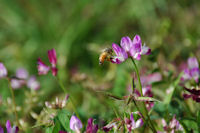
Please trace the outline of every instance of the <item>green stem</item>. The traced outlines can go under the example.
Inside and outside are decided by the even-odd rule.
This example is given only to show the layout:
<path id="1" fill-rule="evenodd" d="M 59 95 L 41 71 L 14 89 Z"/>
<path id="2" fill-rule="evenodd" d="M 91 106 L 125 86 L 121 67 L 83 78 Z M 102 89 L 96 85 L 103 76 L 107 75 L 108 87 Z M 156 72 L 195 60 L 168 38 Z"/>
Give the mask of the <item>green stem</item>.
<path id="1" fill-rule="evenodd" d="M 69 92 L 67 92 L 67 90 L 64 86 L 61 80 L 57 77 L 56 78 L 58 83 L 60 87 L 63 91 L 64 93 L 68 93 L 69 94 Z M 75 105 L 73 101 L 72 95 L 70 95 L 69 98 L 72 104 L 72 107 L 74 111 L 78 118 L 80 118 L 80 117 L 76 109 Z"/>
<path id="2" fill-rule="evenodd" d="M 7 78 L 9 87 L 11 94 L 14 107 L 14 111 L 16 119 L 16 120 L 19 127 L 20 125 L 17 112 L 16 109 L 16 105 L 14 93 L 13 89 L 11 85 L 10 80 L 11 79 Z"/>
<path id="3" fill-rule="evenodd" d="M 139 86 L 139 90 L 142 97 L 143 97 L 142 86 L 139 73 L 137 66 L 134 60 L 131 58 L 133 63 L 134 67 L 138 80 Z M 142 104 L 145 111 L 145 113 L 150 124 L 149 125 L 154 133 L 158 133 L 157 132 L 148 114 L 148 111 L 146 107 L 144 102 L 141 102 L 144 104 Z"/>

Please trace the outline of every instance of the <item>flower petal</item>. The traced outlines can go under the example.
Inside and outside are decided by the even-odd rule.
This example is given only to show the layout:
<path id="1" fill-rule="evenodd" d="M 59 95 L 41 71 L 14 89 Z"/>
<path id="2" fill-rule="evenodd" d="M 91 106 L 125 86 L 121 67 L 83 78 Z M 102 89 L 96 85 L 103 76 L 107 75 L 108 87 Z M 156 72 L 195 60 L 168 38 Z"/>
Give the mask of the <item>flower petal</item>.
<path id="1" fill-rule="evenodd" d="M 70 121 L 70 129 L 74 131 L 76 131 L 82 128 L 82 124 L 80 120 L 78 119 L 79 118 L 74 115 L 72 115 Z"/>
<path id="2" fill-rule="evenodd" d="M 0 78 L 6 77 L 7 75 L 7 70 L 3 63 L 0 62 Z"/>
<path id="3" fill-rule="evenodd" d="M 9 120 L 8 119 L 6 123 L 7 133 L 11 133 L 12 129 L 11 124 Z"/>
<path id="4" fill-rule="evenodd" d="M 4 133 L 4 131 L 2 127 L 0 125 L 0 133 Z"/>
<path id="5" fill-rule="evenodd" d="M 136 124 L 135 128 L 137 128 L 141 127 L 144 123 L 141 117 L 140 120 L 139 118 L 136 122 Z"/>
<path id="6" fill-rule="evenodd" d="M 46 75 L 50 69 L 50 67 L 43 63 L 41 59 L 39 57 L 38 59 L 38 63 L 37 61 L 38 65 L 37 67 L 38 69 L 38 74 L 41 75 Z"/>
<path id="7" fill-rule="evenodd" d="M 12 80 L 11 78 L 11 87 L 14 89 L 18 89 L 22 87 L 22 86 L 26 84 L 26 81 L 24 80 L 17 79 L 13 78 Z"/>
<path id="8" fill-rule="evenodd" d="M 184 73 L 181 78 L 182 82 L 183 81 L 191 79 L 190 70 L 189 69 L 185 69 L 184 72 Z"/>
<path id="9" fill-rule="evenodd" d="M 199 68 L 199 65 L 197 59 L 194 57 L 192 57 L 188 59 L 188 65 L 189 69 L 198 68 Z"/>
<path id="10" fill-rule="evenodd" d="M 199 79 L 200 72 L 199 68 L 194 68 L 190 70 L 191 78 L 192 76 L 197 83 Z"/>
<path id="11" fill-rule="evenodd" d="M 27 87 L 33 90 L 38 90 L 40 87 L 40 83 L 37 81 L 35 76 L 31 76 L 29 80 L 27 82 Z"/>
<path id="12" fill-rule="evenodd" d="M 144 46 L 142 46 L 141 53 L 141 55 L 147 55 L 151 54 L 151 49 L 144 44 Z"/>
<path id="13" fill-rule="evenodd" d="M 27 79 L 28 78 L 28 74 L 27 70 L 23 68 L 18 68 L 20 69 L 17 69 L 16 73 L 16 77 L 22 79 Z"/>
<path id="14" fill-rule="evenodd" d="M 54 48 L 48 51 L 48 56 L 49 60 L 53 67 L 55 67 L 57 63 L 57 61 L 56 52 Z"/>
<path id="15" fill-rule="evenodd" d="M 118 46 L 118 45 L 114 43 L 113 42 L 112 47 L 114 51 L 117 56 L 114 56 L 111 60 L 111 62 L 118 64 L 122 63 L 124 61 L 128 58 L 128 55 L 125 51 L 125 50 Z"/>
<path id="16" fill-rule="evenodd" d="M 141 40 L 139 35 L 136 35 L 133 40 L 133 42 L 130 49 L 130 55 L 134 58 L 138 60 L 140 60 L 140 55 L 142 44 Z"/>
<path id="17" fill-rule="evenodd" d="M 120 44 L 123 49 L 127 52 L 129 52 L 132 45 L 132 41 L 127 35 L 126 37 L 122 37 L 121 42 Z"/>

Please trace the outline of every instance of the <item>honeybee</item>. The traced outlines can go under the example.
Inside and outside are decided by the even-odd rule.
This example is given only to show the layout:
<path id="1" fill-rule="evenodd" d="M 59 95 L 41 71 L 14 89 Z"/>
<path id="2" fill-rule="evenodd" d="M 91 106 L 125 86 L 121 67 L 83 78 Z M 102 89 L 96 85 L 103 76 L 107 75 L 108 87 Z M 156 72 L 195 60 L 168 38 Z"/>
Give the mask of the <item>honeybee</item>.
<path id="1" fill-rule="evenodd" d="M 99 60 L 99 64 L 102 65 L 106 59 L 106 61 L 111 61 L 112 57 L 113 50 L 110 48 L 105 48 L 101 54 L 100 53 Z"/>

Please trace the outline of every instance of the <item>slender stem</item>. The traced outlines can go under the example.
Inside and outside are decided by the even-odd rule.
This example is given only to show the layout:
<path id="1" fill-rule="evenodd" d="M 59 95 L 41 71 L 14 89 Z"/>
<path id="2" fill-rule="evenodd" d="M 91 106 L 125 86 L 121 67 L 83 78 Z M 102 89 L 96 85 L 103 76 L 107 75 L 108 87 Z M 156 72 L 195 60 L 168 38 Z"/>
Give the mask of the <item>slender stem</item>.
<path id="1" fill-rule="evenodd" d="M 65 93 L 70 93 L 66 91 L 68 90 L 64 87 L 64 86 L 60 79 L 57 77 L 56 78 L 58 83 L 60 87 L 63 91 Z M 72 104 L 72 107 L 74 111 L 78 118 L 79 117 L 80 118 L 75 106 L 75 104 L 74 104 L 72 96 L 70 94 L 69 98 Z"/>
<path id="2" fill-rule="evenodd" d="M 11 79 L 7 78 L 9 87 L 11 94 L 14 107 L 14 112 L 18 126 L 20 126 L 20 125 L 17 112 L 16 109 L 16 105 L 14 93 L 13 89 L 11 85 L 10 80 Z"/>
<path id="3" fill-rule="evenodd" d="M 139 89 L 141 96 L 143 96 L 142 87 L 142 86 L 139 73 L 137 66 L 134 60 L 131 58 L 133 63 L 134 67 L 138 80 L 139 85 Z M 145 111 L 145 113 L 150 123 L 149 127 L 150 126 L 151 126 L 153 130 L 151 130 L 155 133 L 157 133 L 157 132 L 148 114 L 148 112 L 144 102 L 142 103 L 144 104 L 142 104 Z"/>

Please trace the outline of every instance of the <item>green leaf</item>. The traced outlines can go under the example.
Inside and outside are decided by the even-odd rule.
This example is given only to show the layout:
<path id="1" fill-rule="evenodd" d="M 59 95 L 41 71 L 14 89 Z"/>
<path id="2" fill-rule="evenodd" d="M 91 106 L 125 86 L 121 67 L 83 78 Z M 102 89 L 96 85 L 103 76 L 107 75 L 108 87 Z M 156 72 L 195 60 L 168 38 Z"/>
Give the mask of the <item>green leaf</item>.
<path id="1" fill-rule="evenodd" d="M 61 126 L 58 120 L 56 120 L 55 125 L 53 129 L 52 133 L 57 133 L 61 130 Z"/>
<path id="2" fill-rule="evenodd" d="M 50 127 L 47 127 L 45 131 L 45 133 L 52 133 L 53 131 L 54 126 Z"/>
<path id="3" fill-rule="evenodd" d="M 61 125 L 66 131 L 70 131 L 70 126 L 69 128 L 70 122 L 70 116 L 71 116 L 70 112 L 69 112 L 66 110 L 63 110 L 59 111 L 57 116 L 59 121 L 60 121 Z"/>
<path id="4" fill-rule="evenodd" d="M 200 133 L 200 111 L 198 111 L 197 116 L 197 122 L 198 130 Z"/>
<path id="5" fill-rule="evenodd" d="M 136 97 L 136 100 L 141 101 L 149 101 L 158 102 L 162 102 L 154 98 L 150 97 Z"/>
<path id="6" fill-rule="evenodd" d="M 183 73 L 181 73 L 181 75 L 180 73 L 178 77 L 169 88 L 170 89 L 170 93 L 168 94 L 167 95 L 164 100 L 164 103 L 168 105 L 170 102 L 174 93 L 175 89 L 180 81 L 181 78 Z"/>

